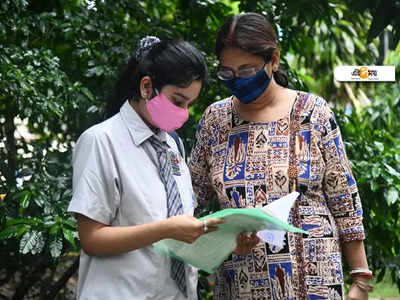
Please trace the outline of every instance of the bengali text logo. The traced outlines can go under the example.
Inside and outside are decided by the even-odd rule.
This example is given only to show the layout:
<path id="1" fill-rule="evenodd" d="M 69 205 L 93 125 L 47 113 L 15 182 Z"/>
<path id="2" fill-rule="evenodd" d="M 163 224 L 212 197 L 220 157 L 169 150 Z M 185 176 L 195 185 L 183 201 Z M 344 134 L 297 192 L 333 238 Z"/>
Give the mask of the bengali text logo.
<path id="1" fill-rule="evenodd" d="M 395 81 L 395 66 L 340 66 L 334 69 L 334 78 L 338 81 Z"/>

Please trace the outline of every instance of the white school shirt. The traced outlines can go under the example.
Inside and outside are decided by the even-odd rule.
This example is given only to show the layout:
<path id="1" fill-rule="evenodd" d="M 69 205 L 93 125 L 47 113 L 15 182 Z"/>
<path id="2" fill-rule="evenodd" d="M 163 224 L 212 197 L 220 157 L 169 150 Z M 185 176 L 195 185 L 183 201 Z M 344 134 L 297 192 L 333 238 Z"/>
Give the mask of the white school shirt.
<path id="1" fill-rule="evenodd" d="M 69 212 L 82 214 L 98 222 L 112 226 L 129 226 L 149 223 L 167 218 L 167 204 L 166 191 L 159 175 L 157 154 L 148 140 L 154 133 L 126 101 L 118 114 L 111 118 L 86 130 L 79 138 L 73 153 L 73 196 L 68 208 Z M 83 250 L 81 251 L 77 292 L 77 300 L 126 300 L 139 299 L 166 300 L 197 299 L 196 289 L 197 283 L 197 269 L 185 264 L 188 298 L 185 298 L 170 275 L 170 259 L 155 252 L 152 245 L 119 255 L 99 257 L 87 255 Z M 173 165 L 175 179 L 182 199 L 184 213 L 193 215 L 195 204 L 189 171 L 187 165 L 181 157 L 174 139 L 165 132 L 161 131 L 156 135 L 170 146 L 169 156 Z"/>

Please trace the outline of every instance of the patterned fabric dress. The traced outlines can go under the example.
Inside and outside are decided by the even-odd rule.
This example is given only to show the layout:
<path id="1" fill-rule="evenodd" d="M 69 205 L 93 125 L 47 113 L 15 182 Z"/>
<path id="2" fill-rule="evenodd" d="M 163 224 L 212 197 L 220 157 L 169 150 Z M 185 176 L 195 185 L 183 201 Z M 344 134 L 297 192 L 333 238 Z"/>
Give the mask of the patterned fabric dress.
<path id="1" fill-rule="evenodd" d="M 341 242 L 364 239 L 364 229 L 362 223 L 362 208 L 355 181 L 346 156 L 339 128 L 332 112 L 324 99 L 314 95 L 298 91 L 295 103 L 298 125 L 295 132 L 289 128 L 293 118 L 292 114 L 276 121 L 262 123 L 248 122 L 240 119 L 231 98 L 214 103 L 204 113 L 197 132 L 197 141 L 193 151 L 189 166 L 191 170 L 193 185 L 200 206 L 205 206 L 212 197 L 212 192 L 216 192 L 221 208 L 261 207 L 289 193 L 289 181 L 288 172 L 290 147 L 294 147 L 298 170 L 297 189 L 301 194 L 290 214 L 289 222 L 308 231 L 309 235 L 287 233 L 284 246 L 280 248 L 261 242 L 247 255 L 231 255 L 220 267 L 217 272 L 214 299 L 344 299 L 343 276 L 341 257 Z M 296 139 L 295 146 L 291 144 L 289 138 L 292 133 Z"/>

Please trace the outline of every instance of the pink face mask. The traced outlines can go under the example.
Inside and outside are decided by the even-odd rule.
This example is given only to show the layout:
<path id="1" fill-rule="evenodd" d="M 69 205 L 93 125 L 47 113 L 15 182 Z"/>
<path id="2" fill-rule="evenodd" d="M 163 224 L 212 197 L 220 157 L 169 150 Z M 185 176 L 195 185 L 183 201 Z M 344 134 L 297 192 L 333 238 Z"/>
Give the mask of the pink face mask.
<path id="1" fill-rule="evenodd" d="M 163 93 L 158 93 L 155 97 L 149 100 L 145 104 L 147 110 L 155 126 L 167 132 L 171 132 L 182 127 L 184 123 L 188 120 L 189 114 L 189 110 L 177 106 L 170 101 L 168 99 Z"/>

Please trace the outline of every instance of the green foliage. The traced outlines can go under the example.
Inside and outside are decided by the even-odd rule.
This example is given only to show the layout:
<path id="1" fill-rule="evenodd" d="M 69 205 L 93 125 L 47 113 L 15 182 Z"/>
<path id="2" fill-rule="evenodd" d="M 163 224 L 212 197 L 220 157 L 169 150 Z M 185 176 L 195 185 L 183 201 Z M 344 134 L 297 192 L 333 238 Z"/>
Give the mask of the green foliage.
<path id="1" fill-rule="evenodd" d="M 396 299 L 400 298 L 400 294 L 398 289 L 396 285 L 391 280 L 390 276 L 385 275 L 383 279 L 379 282 L 376 282 L 376 280 L 373 280 L 374 289 L 372 293 L 368 296 L 371 298 L 380 299 Z"/>
<path id="2" fill-rule="evenodd" d="M 368 32 L 367 42 L 371 42 L 375 38 L 380 35 L 387 26 L 390 25 L 394 27 L 392 38 L 392 44 L 397 45 L 400 40 L 400 21 L 398 17 L 400 13 L 400 3 L 395 0 L 376 0 L 370 1 L 352 0 L 348 2 L 350 2 L 353 8 L 357 9 L 358 11 L 362 12 L 366 10 L 370 10 L 374 17 Z"/>
<path id="3" fill-rule="evenodd" d="M 71 216 L 65 210 L 71 196 L 71 167 L 70 163 L 71 145 L 79 133 L 75 129 L 74 117 L 76 113 L 93 103 L 94 98 L 91 92 L 78 81 L 70 75 L 68 69 L 63 68 L 60 57 L 55 54 L 59 50 L 48 42 L 55 35 L 55 20 L 56 12 L 36 12 L 30 9 L 28 1 L 3 1 L 0 6 L 1 23 L 0 70 L 0 121 L 1 125 L 0 138 L 0 156 L 3 158 L 0 163 L 0 194 L 6 194 L 5 200 L 0 203 L 0 234 L 1 254 L 0 267 L 5 277 L 0 279 L 2 284 L 16 276 L 21 276 L 20 285 L 16 287 L 14 299 L 22 298 L 37 280 L 37 272 L 43 272 L 47 268 L 55 269 L 61 255 L 79 248 L 76 244 L 76 225 Z M 18 120 L 35 135 L 33 140 L 26 140 L 18 133 L 23 128 L 15 126 Z M 45 287 L 50 291 L 53 286 L 51 282 Z"/>
<path id="4" fill-rule="evenodd" d="M 358 115 L 355 111 L 349 116 L 339 114 L 342 132 L 346 142 L 346 149 L 352 164 L 352 169 L 355 174 L 363 203 L 364 215 L 364 223 L 367 233 L 367 249 L 370 266 L 376 273 L 378 281 L 382 279 L 386 271 L 390 271 L 392 279 L 400 288 L 400 225 L 399 221 L 400 201 L 400 168 L 399 164 L 400 158 L 400 121 L 397 117 L 400 113 L 400 84 L 396 83 L 377 84 L 370 105 L 361 110 Z M 396 63 L 389 60 L 391 56 L 397 57 L 400 50 L 400 46 L 395 52 L 389 55 L 388 63 Z"/>

